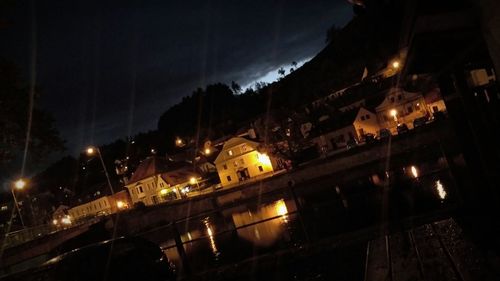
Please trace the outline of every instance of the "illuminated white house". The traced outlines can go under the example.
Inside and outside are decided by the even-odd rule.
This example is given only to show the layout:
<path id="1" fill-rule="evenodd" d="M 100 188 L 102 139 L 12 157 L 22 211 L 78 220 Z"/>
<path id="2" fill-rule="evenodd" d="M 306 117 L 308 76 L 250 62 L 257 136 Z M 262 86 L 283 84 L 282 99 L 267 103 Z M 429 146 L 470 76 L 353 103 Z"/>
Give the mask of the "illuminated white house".
<path id="1" fill-rule="evenodd" d="M 221 182 L 222 186 L 226 186 L 240 183 L 252 178 L 268 176 L 272 175 L 276 169 L 279 161 L 274 157 L 263 152 L 258 152 L 259 143 L 240 137 L 235 137 L 226 141 L 222 149 L 214 162 Z"/>

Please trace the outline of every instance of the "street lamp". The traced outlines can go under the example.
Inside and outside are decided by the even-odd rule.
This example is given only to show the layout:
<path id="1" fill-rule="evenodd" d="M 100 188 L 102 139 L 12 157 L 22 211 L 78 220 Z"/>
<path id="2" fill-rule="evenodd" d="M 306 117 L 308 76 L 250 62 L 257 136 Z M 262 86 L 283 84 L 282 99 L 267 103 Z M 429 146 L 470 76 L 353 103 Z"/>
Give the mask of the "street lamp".
<path id="1" fill-rule="evenodd" d="M 11 192 L 13 197 L 15 206 L 20 218 L 21 223 L 23 227 L 24 228 L 25 228 L 24 219 L 23 221 L 22 215 L 20 211 L 18 203 L 14 190 L 14 188 L 11 188 Z M 14 187 L 18 190 L 23 190 L 26 185 L 26 181 L 23 179 L 18 179 L 18 180 L 14 182 Z"/>
<path id="2" fill-rule="evenodd" d="M 108 184 L 110 190 L 112 195 L 114 195 L 114 193 L 108 173 L 99 148 L 91 146 L 92 147 L 88 147 L 86 151 L 88 156 L 93 156 L 91 155 L 97 154 L 98 155 L 102 165 Z"/>
<path id="3" fill-rule="evenodd" d="M 390 115 L 395 119 L 393 120 L 397 122 L 397 111 L 396 109 L 392 109 L 390 112 Z"/>
<path id="4" fill-rule="evenodd" d="M 392 62 L 392 65 L 393 69 L 399 69 L 400 65 L 400 62 L 397 60 L 396 60 Z"/>
<path id="5" fill-rule="evenodd" d="M 191 177 L 190 180 L 190 184 L 194 185 L 195 184 L 197 185 L 197 189 L 199 189 L 199 185 L 198 181 L 195 177 Z"/>

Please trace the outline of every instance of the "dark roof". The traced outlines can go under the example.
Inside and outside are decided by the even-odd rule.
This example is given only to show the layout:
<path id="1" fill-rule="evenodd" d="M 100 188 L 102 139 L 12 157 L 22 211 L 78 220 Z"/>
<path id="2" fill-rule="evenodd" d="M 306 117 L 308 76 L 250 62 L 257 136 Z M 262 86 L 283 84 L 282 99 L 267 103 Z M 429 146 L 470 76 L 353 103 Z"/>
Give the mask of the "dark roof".
<path id="1" fill-rule="evenodd" d="M 388 78 L 384 79 L 380 78 L 373 81 L 365 81 L 361 83 L 354 86 L 348 88 L 344 90 L 343 94 L 328 103 L 336 108 L 344 107 L 365 99 L 365 108 L 372 109 L 382 102 L 385 97 L 385 93 L 392 87 L 393 83 L 392 78 Z"/>
<path id="2" fill-rule="evenodd" d="M 166 172 L 172 164 L 177 162 L 169 162 L 166 158 L 155 156 L 150 156 L 141 162 L 132 176 L 129 182 L 131 183 L 136 182 L 148 177 Z"/>
<path id="3" fill-rule="evenodd" d="M 326 120 L 319 122 L 315 124 L 309 135 L 310 137 L 314 137 L 346 127 L 352 125 L 360 109 L 355 109 L 342 113 L 338 113 Z"/>
<path id="4" fill-rule="evenodd" d="M 192 177 L 199 177 L 199 175 L 194 169 L 192 164 L 185 162 L 170 162 L 169 169 L 168 171 L 161 173 L 161 177 L 169 184 L 173 186 L 188 181 Z"/>

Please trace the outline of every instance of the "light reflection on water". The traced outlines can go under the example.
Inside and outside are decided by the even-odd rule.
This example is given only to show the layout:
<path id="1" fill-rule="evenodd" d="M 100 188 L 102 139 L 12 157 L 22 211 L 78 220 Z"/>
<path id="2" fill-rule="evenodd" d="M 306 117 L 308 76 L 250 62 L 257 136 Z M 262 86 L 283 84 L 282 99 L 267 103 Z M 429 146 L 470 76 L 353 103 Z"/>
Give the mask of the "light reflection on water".
<path id="1" fill-rule="evenodd" d="M 217 257 L 220 255 L 220 252 L 218 251 L 216 243 L 214 237 L 214 232 L 210 223 L 209 218 L 205 218 L 204 221 L 203 221 L 206 228 L 207 233 L 209 241 L 210 241 L 210 245 L 212 252 L 216 258 Z"/>
<path id="2" fill-rule="evenodd" d="M 446 199 L 447 195 L 447 193 L 443 185 L 440 180 L 437 180 L 435 184 L 436 190 L 440 199 L 442 200 Z"/>
<path id="3" fill-rule="evenodd" d="M 264 205 L 256 211 L 252 211 L 248 210 L 243 212 L 233 213 L 232 216 L 235 227 L 239 227 L 275 217 L 279 217 L 262 223 L 261 223 L 238 229 L 237 232 L 238 236 L 247 241 L 251 242 L 255 245 L 261 247 L 267 247 L 272 245 L 282 237 L 289 221 L 287 203 L 283 198 L 270 204 Z"/>

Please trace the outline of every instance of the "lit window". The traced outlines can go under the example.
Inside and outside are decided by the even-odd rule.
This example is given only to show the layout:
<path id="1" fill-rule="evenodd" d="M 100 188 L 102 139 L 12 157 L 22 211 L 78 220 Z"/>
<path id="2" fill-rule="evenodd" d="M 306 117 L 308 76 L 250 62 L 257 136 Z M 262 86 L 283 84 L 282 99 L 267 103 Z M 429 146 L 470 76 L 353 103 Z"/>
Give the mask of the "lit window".
<path id="1" fill-rule="evenodd" d="M 231 150 L 229 150 L 228 153 L 229 156 L 232 156 L 233 155 L 233 151 Z"/>
<path id="2" fill-rule="evenodd" d="M 231 181 L 231 177 L 229 176 L 227 176 L 227 181 Z"/>
<path id="3" fill-rule="evenodd" d="M 259 171 L 262 172 L 264 171 L 262 166 L 258 166 Z"/>

